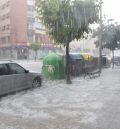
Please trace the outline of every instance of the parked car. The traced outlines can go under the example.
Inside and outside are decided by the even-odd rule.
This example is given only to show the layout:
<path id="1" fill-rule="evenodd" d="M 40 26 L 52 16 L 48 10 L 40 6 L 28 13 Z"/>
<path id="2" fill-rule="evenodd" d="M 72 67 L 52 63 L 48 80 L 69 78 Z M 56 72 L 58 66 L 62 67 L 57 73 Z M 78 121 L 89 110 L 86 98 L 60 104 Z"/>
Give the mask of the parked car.
<path id="1" fill-rule="evenodd" d="M 27 89 L 33 87 L 37 87 L 41 86 L 42 82 L 42 79 L 40 74 L 38 73 L 31 72 L 23 68 L 23 67 L 16 63 L 8 61 L 0 61 L 0 96 L 3 95 L 8 94 L 12 92 L 21 91 L 19 90 Z"/>

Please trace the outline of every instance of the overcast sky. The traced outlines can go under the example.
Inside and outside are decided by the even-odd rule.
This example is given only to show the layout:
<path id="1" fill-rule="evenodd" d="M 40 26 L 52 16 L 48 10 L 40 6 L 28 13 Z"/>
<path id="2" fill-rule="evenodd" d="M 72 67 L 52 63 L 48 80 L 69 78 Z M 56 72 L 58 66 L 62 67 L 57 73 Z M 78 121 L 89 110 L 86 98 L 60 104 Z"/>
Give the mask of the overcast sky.
<path id="1" fill-rule="evenodd" d="M 115 21 L 120 23 L 120 0 L 103 0 L 103 14 L 105 14 L 109 17 L 107 18 L 113 18 Z"/>

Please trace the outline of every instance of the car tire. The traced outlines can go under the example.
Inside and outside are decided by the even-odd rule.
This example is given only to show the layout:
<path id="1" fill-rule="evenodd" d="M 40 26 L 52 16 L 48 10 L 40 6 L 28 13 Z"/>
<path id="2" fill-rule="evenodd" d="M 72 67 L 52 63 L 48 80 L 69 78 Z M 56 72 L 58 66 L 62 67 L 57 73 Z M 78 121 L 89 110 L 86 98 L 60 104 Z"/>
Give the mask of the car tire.
<path id="1" fill-rule="evenodd" d="M 32 86 L 36 88 L 41 86 L 41 78 L 38 77 L 34 79 L 33 82 Z"/>

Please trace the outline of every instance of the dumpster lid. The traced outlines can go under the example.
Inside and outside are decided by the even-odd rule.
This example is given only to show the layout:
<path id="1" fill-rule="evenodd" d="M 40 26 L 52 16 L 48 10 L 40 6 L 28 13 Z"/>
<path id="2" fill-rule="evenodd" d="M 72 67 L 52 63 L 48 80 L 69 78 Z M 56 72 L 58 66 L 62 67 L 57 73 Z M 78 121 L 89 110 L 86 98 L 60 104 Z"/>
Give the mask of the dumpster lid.
<path id="1" fill-rule="evenodd" d="M 80 53 L 80 54 L 86 62 L 87 61 L 93 60 L 92 54 L 91 56 L 89 53 Z"/>
<path id="2" fill-rule="evenodd" d="M 78 53 L 70 53 L 69 56 L 70 54 L 70 59 L 73 60 L 81 59 L 82 61 L 83 57 Z"/>

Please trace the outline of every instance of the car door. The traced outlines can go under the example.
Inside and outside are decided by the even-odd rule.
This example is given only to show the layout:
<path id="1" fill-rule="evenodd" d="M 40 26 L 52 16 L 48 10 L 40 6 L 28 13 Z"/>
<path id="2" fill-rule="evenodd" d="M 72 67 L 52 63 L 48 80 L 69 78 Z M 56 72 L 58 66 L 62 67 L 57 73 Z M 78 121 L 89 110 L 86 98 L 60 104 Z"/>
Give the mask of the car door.
<path id="1" fill-rule="evenodd" d="M 12 90 L 13 86 L 13 76 L 11 75 L 10 74 L 9 70 L 6 64 L 0 64 L 0 95 L 4 95 L 3 94 L 11 92 L 13 89 Z"/>
<path id="2" fill-rule="evenodd" d="M 19 65 L 15 63 L 10 63 L 8 64 L 12 75 L 14 76 L 14 84 L 13 88 L 14 86 L 14 91 L 15 91 L 27 88 L 28 86 L 28 76 L 29 74 L 25 72 L 25 69 Z"/>

